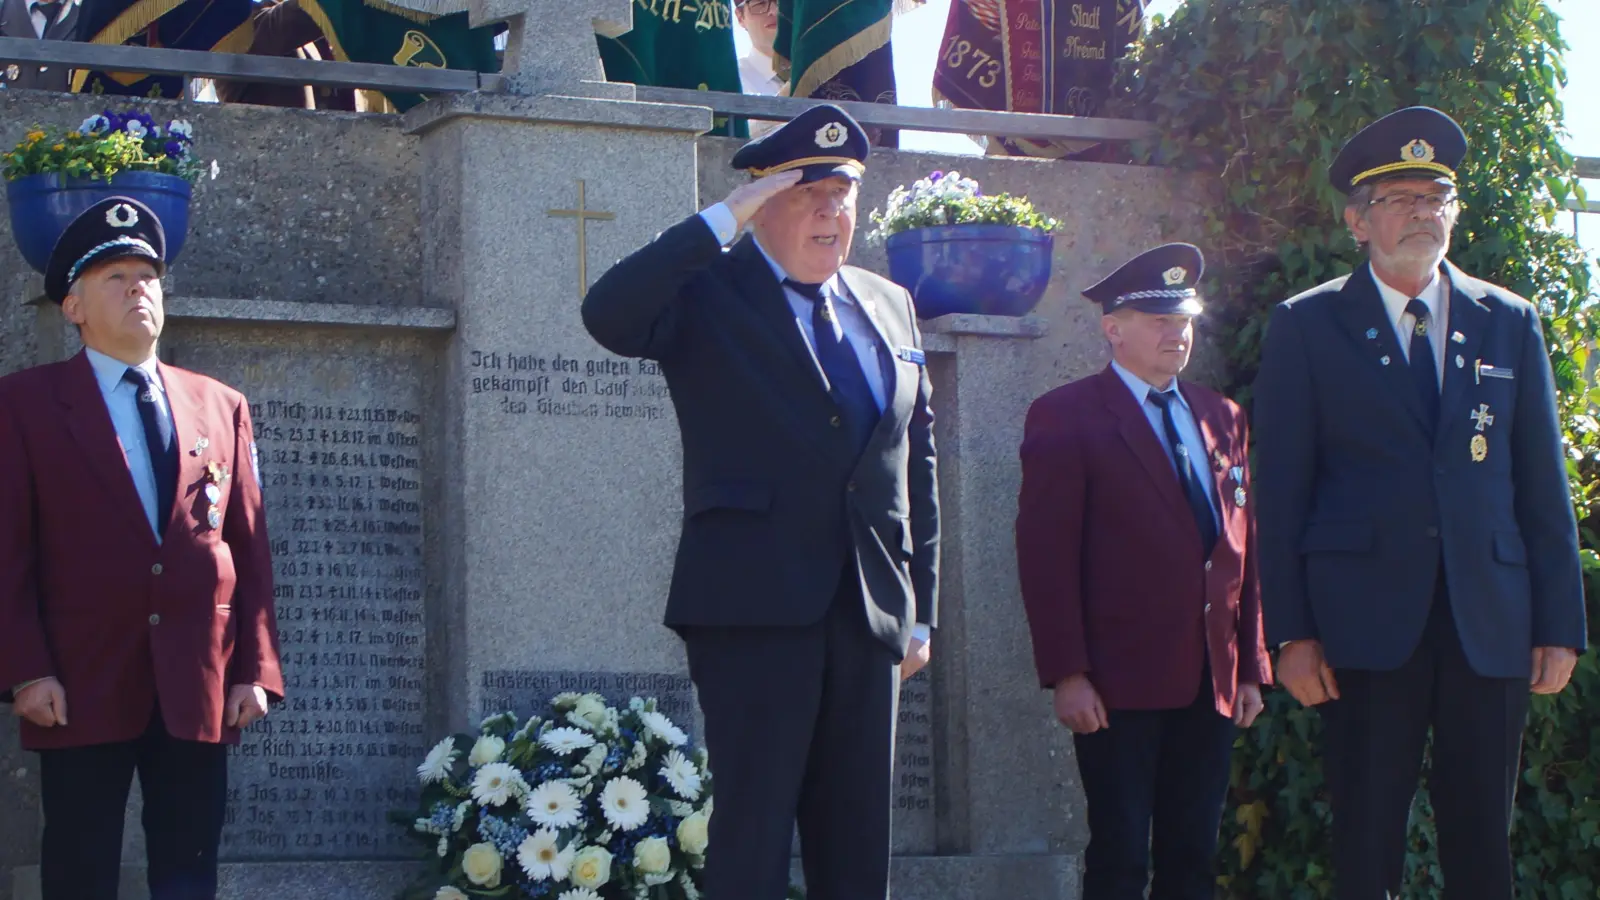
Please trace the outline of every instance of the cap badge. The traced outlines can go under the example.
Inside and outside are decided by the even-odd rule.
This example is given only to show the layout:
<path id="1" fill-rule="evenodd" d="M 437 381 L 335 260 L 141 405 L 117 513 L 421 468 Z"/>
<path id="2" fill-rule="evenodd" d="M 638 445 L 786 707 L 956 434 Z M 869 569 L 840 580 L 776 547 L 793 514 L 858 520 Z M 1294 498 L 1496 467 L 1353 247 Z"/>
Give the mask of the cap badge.
<path id="1" fill-rule="evenodd" d="M 818 147 L 826 149 L 836 148 L 844 144 L 846 140 L 846 131 L 842 124 L 835 122 L 831 122 L 818 129 L 815 135 L 815 142 Z"/>
<path id="2" fill-rule="evenodd" d="M 139 217 L 137 212 L 131 205 L 124 203 L 118 203 L 106 211 L 106 220 L 109 225 L 118 228 L 130 228 L 139 223 Z"/>
<path id="3" fill-rule="evenodd" d="M 1177 285 L 1183 282 L 1188 274 L 1185 268 L 1180 266 L 1175 266 L 1163 272 L 1163 278 L 1166 284 L 1170 286 Z"/>
<path id="4" fill-rule="evenodd" d="M 1433 146 L 1425 140 L 1417 139 L 1403 146 L 1401 153 L 1401 160 L 1409 162 L 1434 162 L 1435 152 Z"/>

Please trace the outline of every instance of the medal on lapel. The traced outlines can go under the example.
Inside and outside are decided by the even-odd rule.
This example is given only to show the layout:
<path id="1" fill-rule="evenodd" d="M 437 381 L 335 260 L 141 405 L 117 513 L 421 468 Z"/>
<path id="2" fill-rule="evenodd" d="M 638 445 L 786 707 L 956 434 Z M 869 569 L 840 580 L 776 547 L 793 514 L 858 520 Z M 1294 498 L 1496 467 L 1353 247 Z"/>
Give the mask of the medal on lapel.
<path id="1" fill-rule="evenodd" d="M 1242 508 L 1246 505 L 1247 495 L 1242 483 L 1243 473 L 1243 467 L 1236 466 L 1231 469 L 1230 473 L 1236 485 L 1234 493 L 1235 502 L 1238 507 Z"/>
<path id="2" fill-rule="evenodd" d="M 1480 403 L 1478 408 L 1470 413 L 1470 417 L 1473 421 L 1476 433 L 1471 438 L 1469 448 L 1471 458 L 1475 463 L 1485 461 L 1487 454 L 1487 441 L 1484 432 L 1487 427 L 1493 424 L 1494 416 L 1489 413 L 1489 405 Z"/>
<path id="3" fill-rule="evenodd" d="M 203 491 L 208 504 L 206 519 L 208 526 L 214 530 L 220 528 L 222 521 L 220 506 L 225 487 L 231 476 L 226 465 L 214 460 L 206 463 L 206 481 Z"/>

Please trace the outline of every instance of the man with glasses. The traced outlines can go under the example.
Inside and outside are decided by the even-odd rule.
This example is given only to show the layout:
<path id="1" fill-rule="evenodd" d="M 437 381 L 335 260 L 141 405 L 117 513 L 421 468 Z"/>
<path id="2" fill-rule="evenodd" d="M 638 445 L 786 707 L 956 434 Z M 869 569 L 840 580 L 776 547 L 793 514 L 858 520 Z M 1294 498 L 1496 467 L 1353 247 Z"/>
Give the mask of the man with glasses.
<path id="1" fill-rule="evenodd" d="M 750 38 L 750 49 L 737 59 L 742 89 L 745 94 L 773 96 L 786 94 L 786 81 L 776 75 L 774 61 L 774 44 L 778 28 L 779 17 L 777 0 L 736 0 L 735 9 L 737 20 Z M 749 120 L 748 125 L 751 138 L 759 137 L 776 128 L 781 122 L 767 120 Z"/>
<path id="2" fill-rule="evenodd" d="M 1368 900 L 1400 895 L 1408 815 L 1432 728 L 1430 782 L 1444 881 L 1449 895 L 1511 900 L 1513 879 L 1508 837 L 1528 694 L 1562 691 L 1587 640 L 1576 525 L 1568 487 L 1552 376 L 1537 310 L 1520 296 L 1464 273 L 1445 258 L 1459 211 L 1454 175 L 1466 152 L 1466 137 L 1456 122 L 1437 110 L 1414 106 L 1385 116 L 1351 138 L 1330 168 L 1330 180 L 1347 197 L 1343 218 L 1369 259 L 1353 272 L 1282 303 L 1273 311 L 1255 391 L 1261 596 L 1268 642 L 1279 647 L 1278 677 L 1300 703 L 1321 709 L 1333 819 L 1333 857 L 1338 900 Z"/>

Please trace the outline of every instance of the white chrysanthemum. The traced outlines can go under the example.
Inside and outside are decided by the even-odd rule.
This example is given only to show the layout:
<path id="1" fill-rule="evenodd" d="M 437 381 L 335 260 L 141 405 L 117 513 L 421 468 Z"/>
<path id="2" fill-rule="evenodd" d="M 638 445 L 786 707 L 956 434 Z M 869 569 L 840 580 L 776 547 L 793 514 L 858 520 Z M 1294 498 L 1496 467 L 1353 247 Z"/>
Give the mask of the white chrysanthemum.
<path id="1" fill-rule="evenodd" d="M 464 823 L 466 814 L 470 811 L 471 807 L 470 801 L 462 801 L 456 808 L 453 813 L 452 824 L 452 832 L 459 832 Z"/>
<path id="2" fill-rule="evenodd" d="M 596 741 L 593 736 L 576 728 L 567 727 L 553 729 L 547 732 L 539 738 L 539 743 L 546 748 L 560 755 L 565 755 L 576 751 L 594 746 Z"/>
<path id="3" fill-rule="evenodd" d="M 681 746 L 688 742 L 688 736 L 666 716 L 660 712 L 648 711 L 640 714 L 640 719 L 647 729 L 665 742 L 672 746 Z"/>
<path id="4" fill-rule="evenodd" d="M 699 798 L 702 787 L 702 776 L 695 764 L 675 748 L 666 754 L 659 772 L 660 776 L 665 779 L 680 796 L 689 801 L 693 801 Z"/>
<path id="5" fill-rule="evenodd" d="M 499 760 L 505 749 L 506 743 L 502 738 L 492 735 L 485 735 L 478 738 L 469 754 L 468 761 L 471 766 L 483 766 Z"/>
<path id="6" fill-rule="evenodd" d="M 667 802 L 669 812 L 676 818 L 680 819 L 693 814 L 695 810 L 692 804 L 687 802 L 669 799 Z"/>
<path id="7" fill-rule="evenodd" d="M 605 744 L 594 744 L 579 764 L 591 773 L 598 773 L 601 769 L 609 750 Z"/>
<path id="8" fill-rule="evenodd" d="M 678 883 L 684 894 L 686 900 L 700 900 L 701 895 L 689 874 L 685 872 L 678 876 Z"/>
<path id="9" fill-rule="evenodd" d="M 527 785 L 514 767 L 505 763 L 491 763 L 479 769 L 472 783 L 472 797 L 483 805 L 502 805 L 526 792 Z"/>
<path id="10" fill-rule="evenodd" d="M 646 823 L 649 813 L 648 796 L 643 786 L 633 778 L 624 776 L 615 779 L 606 784 L 600 799 L 602 810 L 607 821 L 616 829 L 622 831 L 631 831 Z"/>
<path id="11" fill-rule="evenodd" d="M 648 760 L 648 747 L 642 740 L 634 744 L 630 757 L 623 767 L 623 772 L 631 772 L 642 768 Z"/>
<path id="12" fill-rule="evenodd" d="M 527 794 L 524 800 L 524 807 L 529 817 L 537 824 L 559 828 L 571 827 L 578 824 L 580 813 L 580 799 L 571 786 L 560 781 L 545 781 Z"/>
<path id="13" fill-rule="evenodd" d="M 570 846 L 564 849 L 559 847 L 556 833 L 549 829 L 542 829 L 524 839 L 518 849 L 518 860 L 524 872 L 533 880 L 547 880 L 562 881 L 567 879 L 575 850 Z"/>
<path id="14" fill-rule="evenodd" d="M 578 699 L 584 695 L 578 692 L 563 692 L 556 695 L 551 702 L 554 707 L 560 709 L 568 709 L 575 705 Z"/>
<path id="15" fill-rule="evenodd" d="M 446 781 L 449 777 L 450 769 L 458 755 L 453 739 L 447 737 L 434 746 L 429 752 L 422 764 L 417 767 L 417 773 L 422 783 L 426 784 Z"/>
<path id="16" fill-rule="evenodd" d="M 587 888 L 580 887 L 569 890 L 559 895 L 558 900 L 601 900 L 601 896 L 594 891 Z"/>
<path id="17" fill-rule="evenodd" d="M 449 839 L 445 836 L 441 836 L 436 847 L 437 856 L 442 859 L 447 856 L 449 849 Z"/>

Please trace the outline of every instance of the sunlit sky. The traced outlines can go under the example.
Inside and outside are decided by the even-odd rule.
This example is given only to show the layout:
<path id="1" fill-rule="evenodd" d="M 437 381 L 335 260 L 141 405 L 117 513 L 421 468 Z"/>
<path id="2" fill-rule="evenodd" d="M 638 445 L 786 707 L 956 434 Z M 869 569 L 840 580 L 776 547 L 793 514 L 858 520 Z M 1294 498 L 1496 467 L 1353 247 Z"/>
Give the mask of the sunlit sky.
<path id="1" fill-rule="evenodd" d="M 1565 58 L 1569 80 L 1563 92 L 1569 150 L 1577 155 L 1600 157 L 1600 46 L 1600 0 L 1546 0 L 1562 19 L 1562 35 L 1571 47 Z M 896 19 L 893 31 L 898 96 L 903 106 L 931 106 L 931 80 L 951 0 L 927 0 L 925 5 Z M 979 153 L 978 146 L 965 136 L 902 131 L 902 148 L 969 154 Z M 1600 251 L 1600 213 L 1577 217 L 1580 241 L 1593 250 Z M 1147 0 L 1147 15 L 1170 14 L 1186 0 Z M 1586 183 L 1592 205 L 1600 200 L 1600 180 Z M 735 39 L 741 53 L 745 53 L 749 40 L 735 24 Z M 1569 230 L 1574 216 L 1562 216 L 1564 226 Z M 1587 37 L 1588 53 L 1578 49 Z"/>

